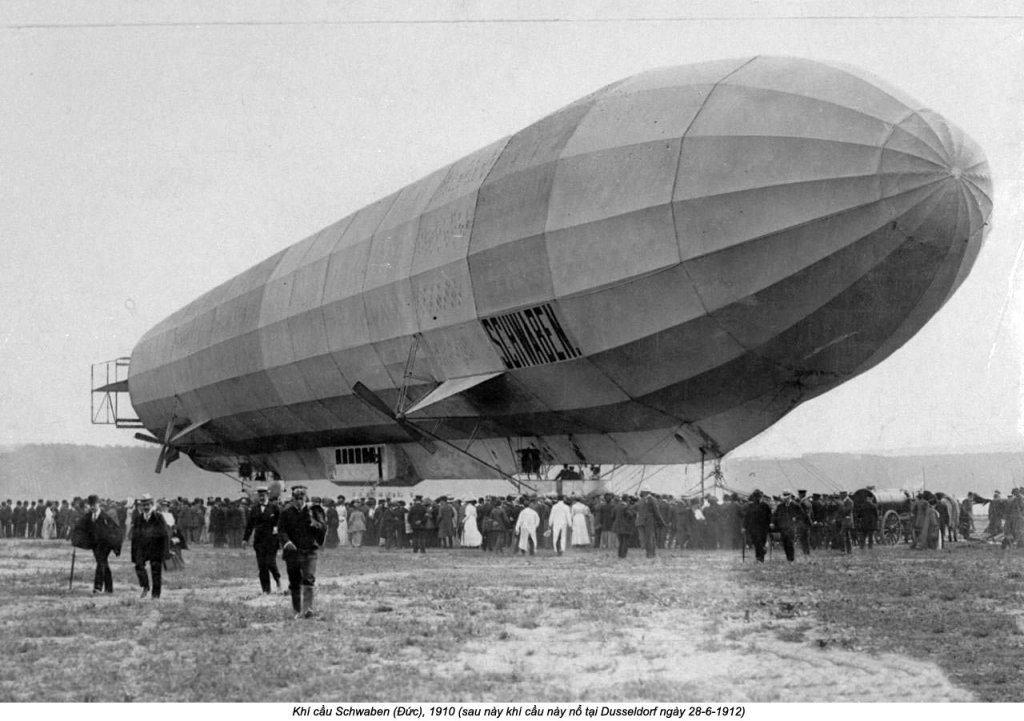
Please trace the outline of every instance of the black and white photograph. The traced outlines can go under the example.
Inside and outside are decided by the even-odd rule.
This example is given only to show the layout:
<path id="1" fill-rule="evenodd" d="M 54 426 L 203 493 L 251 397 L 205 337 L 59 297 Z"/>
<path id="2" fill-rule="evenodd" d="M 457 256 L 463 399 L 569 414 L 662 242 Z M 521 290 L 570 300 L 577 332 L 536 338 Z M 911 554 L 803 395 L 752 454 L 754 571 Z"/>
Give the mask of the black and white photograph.
<path id="1" fill-rule="evenodd" d="M 901 716 L 914 704 L 1024 703 L 1024 6 L 1005 0 L 844 3 L 806 0 L 485 1 L 0 1 L 0 235 L 5 253 L 0 317 L 0 699 L 10 712 L 93 703 L 118 719 L 142 702 L 159 714 L 290 716 L 406 715 L 442 721 L 467 716 L 811 717 L 837 711 Z"/>

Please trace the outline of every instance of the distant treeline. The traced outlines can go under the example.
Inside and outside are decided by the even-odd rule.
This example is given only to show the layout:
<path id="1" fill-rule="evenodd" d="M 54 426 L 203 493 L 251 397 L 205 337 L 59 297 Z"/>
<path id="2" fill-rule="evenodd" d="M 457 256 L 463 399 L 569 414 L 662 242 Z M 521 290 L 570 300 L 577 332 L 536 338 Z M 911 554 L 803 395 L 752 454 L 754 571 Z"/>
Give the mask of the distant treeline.
<path id="1" fill-rule="evenodd" d="M 722 465 L 726 486 L 744 492 L 756 487 L 773 494 L 784 488 L 814 492 L 852 491 L 872 484 L 878 488 L 927 488 L 961 497 L 971 490 L 988 497 L 997 489 L 1006 493 L 1014 486 L 1024 486 L 1024 452 L 973 453 L 895 456 L 855 454 L 816 454 L 795 458 L 726 458 Z M 133 497 L 143 493 L 171 497 L 238 496 L 238 482 L 224 475 L 199 470 L 185 457 L 155 475 L 156 448 L 59 444 L 38 444 L 0 451 L 0 498 L 59 500 L 92 493 L 111 498 Z M 658 475 L 658 482 L 680 476 L 663 487 L 657 482 L 648 485 L 657 492 L 677 494 L 688 491 L 696 474 L 684 480 L 681 474 L 667 473 Z"/>
<path id="2" fill-rule="evenodd" d="M 158 447 L 97 446 L 62 444 L 27 445 L 0 453 L 0 494 L 1 498 L 58 500 L 93 493 L 110 498 L 136 497 L 142 493 L 150 493 L 156 497 L 197 497 L 238 495 L 238 483 L 223 475 L 202 471 L 184 457 L 157 475 L 154 471 Z"/>

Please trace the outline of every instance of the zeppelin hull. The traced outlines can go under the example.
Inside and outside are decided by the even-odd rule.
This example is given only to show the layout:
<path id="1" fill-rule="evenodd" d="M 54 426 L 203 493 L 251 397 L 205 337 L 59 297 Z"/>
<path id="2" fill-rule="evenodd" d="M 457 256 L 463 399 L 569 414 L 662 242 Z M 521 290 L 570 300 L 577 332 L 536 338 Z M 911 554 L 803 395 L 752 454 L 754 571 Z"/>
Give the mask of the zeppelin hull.
<path id="1" fill-rule="evenodd" d="M 966 276 L 980 248 L 991 211 L 991 183 L 984 155 L 961 131 L 922 105 L 859 71 L 795 59 L 757 57 L 650 71 L 613 84 L 333 224 L 206 294 L 147 333 L 133 352 L 129 385 L 135 410 L 153 432 L 203 423 L 188 437 L 188 450 L 200 463 L 242 457 L 294 476 L 324 477 L 324 447 L 357 443 L 401 444 L 422 475 L 480 475 L 480 467 L 425 453 L 403 431 L 352 393 L 359 382 L 401 411 L 458 378 L 466 389 L 409 414 L 444 438 L 473 442 L 494 464 L 514 461 L 517 444 L 532 444 L 558 462 L 686 462 L 733 449 L 803 402 L 876 365 L 909 339 L 945 302 Z"/>

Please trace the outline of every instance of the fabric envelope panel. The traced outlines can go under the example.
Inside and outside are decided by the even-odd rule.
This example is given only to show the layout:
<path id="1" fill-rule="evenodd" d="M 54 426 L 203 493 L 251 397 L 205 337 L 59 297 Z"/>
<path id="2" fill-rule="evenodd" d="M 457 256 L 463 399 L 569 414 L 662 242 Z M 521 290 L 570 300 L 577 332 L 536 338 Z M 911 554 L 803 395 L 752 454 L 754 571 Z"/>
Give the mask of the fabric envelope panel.
<path id="1" fill-rule="evenodd" d="M 470 247 L 471 254 L 512 241 L 541 234 L 545 228 L 548 204 L 557 160 L 581 120 L 593 103 L 593 98 L 569 106 L 533 124 L 510 138 L 480 189 Z"/>
<path id="2" fill-rule="evenodd" d="M 226 403 L 230 409 L 232 415 L 236 415 L 250 412 L 280 404 L 280 398 L 277 394 L 266 372 L 261 370 L 254 373 L 236 376 L 217 384 Z"/>
<path id="3" fill-rule="evenodd" d="M 702 316 L 707 313 L 683 265 L 676 266 L 621 284 L 606 287 L 599 290 L 559 299 L 559 311 L 563 322 L 586 356 L 624 345 Z"/>
<path id="4" fill-rule="evenodd" d="M 286 277 L 291 275 L 304 264 L 305 259 L 311 249 L 315 244 L 319 233 L 315 233 L 288 247 L 284 252 L 279 262 L 275 268 L 269 280 L 272 282 Z"/>
<path id="5" fill-rule="evenodd" d="M 745 352 L 707 367 L 704 371 L 665 386 L 654 392 L 638 397 L 638 402 L 680 419 L 699 423 L 702 419 L 762 396 L 787 385 L 792 379 L 792 371 L 754 353 Z"/>
<path id="6" fill-rule="evenodd" d="M 686 134 L 687 138 L 705 136 L 755 136 L 767 138 L 788 137 L 829 140 L 880 147 L 890 132 L 892 124 L 849 108 L 791 94 L 732 85 L 720 85 L 714 89 Z"/>
<path id="7" fill-rule="evenodd" d="M 218 418 L 213 424 L 213 431 L 222 434 L 227 437 L 244 440 L 251 439 L 255 434 L 254 430 L 244 419 L 248 418 L 250 414 L 243 416 L 227 416 Z"/>
<path id="8" fill-rule="evenodd" d="M 494 142 L 447 166 L 447 173 L 431 199 L 426 209 L 426 213 L 460 201 L 468 197 L 475 198 L 477 192 L 487 177 L 510 138 L 506 137 Z"/>
<path id="9" fill-rule="evenodd" d="M 324 281 L 323 298 L 322 302 L 325 307 L 337 301 L 358 298 L 363 291 L 363 283 L 370 252 L 371 242 L 368 238 L 344 248 L 330 256 Z"/>
<path id="10" fill-rule="evenodd" d="M 880 344 L 874 352 L 852 370 L 854 374 L 867 370 L 883 360 L 907 341 L 925 324 L 938 307 L 941 307 L 955 290 L 964 275 L 963 267 L 973 261 L 955 251 L 951 251 L 916 305 L 893 333 Z M 972 243 L 980 244 L 980 239 L 972 239 Z"/>
<path id="11" fill-rule="evenodd" d="M 308 311 L 291 317 L 285 321 L 291 341 L 294 358 L 296 362 L 312 357 L 326 354 L 329 350 L 327 333 L 322 307 L 316 307 Z"/>
<path id="12" fill-rule="evenodd" d="M 344 253 L 346 248 L 362 243 L 370 241 L 384 218 L 399 196 L 401 191 L 397 191 L 359 210 L 352 214 L 335 248 L 335 253 Z"/>
<path id="13" fill-rule="evenodd" d="M 461 323 L 477 317 L 468 263 L 465 256 L 444 266 L 433 268 L 413 276 L 410 281 L 415 308 L 417 330 L 425 331 Z"/>
<path id="14" fill-rule="evenodd" d="M 336 430 L 341 430 L 379 425 L 390 422 L 354 395 L 348 395 L 341 397 L 329 397 L 321 399 L 321 405 L 334 416 L 341 420 Z"/>
<path id="15" fill-rule="evenodd" d="M 554 288 L 558 296 L 579 290 L 580 284 L 610 282 L 679 262 L 679 257 L 669 205 L 679 156 L 679 141 L 659 140 L 646 144 L 617 147 L 561 160 L 557 165 L 548 211 L 547 230 Z"/>
<path id="16" fill-rule="evenodd" d="M 264 327 L 278 323 L 287 317 L 295 280 L 294 275 L 288 274 L 269 280 L 264 288 L 264 292 L 260 307 L 259 326 Z"/>
<path id="17" fill-rule="evenodd" d="M 743 354 L 745 350 L 711 318 L 704 316 L 643 338 L 630 344 L 592 355 L 590 359 L 612 381 L 634 399 L 706 372 Z M 644 368 L 644 373 L 638 373 L 636 368 Z"/>
<path id="18" fill-rule="evenodd" d="M 374 348 L 379 358 L 378 363 L 382 364 L 391 381 L 388 387 L 396 389 L 401 388 L 405 382 L 405 372 L 414 340 L 411 334 L 405 336 L 392 338 L 373 343 Z M 430 349 L 423 344 L 418 344 L 410 374 L 413 383 L 418 384 L 432 380 L 440 381 L 430 354 Z M 372 389 L 378 389 L 366 383 Z"/>
<path id="19" fill-rule="evenodd" d="M 429 348 L 440 377 L 444 379 L 457 378 L 504 370 L 504 365 L 493 345 L 478 321 L 474 319 L 468 322 L 424 331 L 422 335 L 424 341 Z"/>
<path id="20" fill-rule="evenodd" d="M 414 334 L 419 330 L 411 283 L 407 277 L 383 286 L 364 291 L 363 298 L 365 305 L 367 324 L 371 342 L 385 341 Z"/>
<path id="21" fill-rule="evenodd" d="M 675 200 L 691 200 L 796 183 L 826 181 L 839 177 L 855 177 L 874 176 L 879 172 L 880 147 L 835 140 L 824 140 L 813 138 L 781 138 L 713 136 L 695 136 L 684 139 L 675 188 L 672 195 Z"/>
<path id="22" fill-rule="evenodd" d="M 674 202 L 675 216 L 681 256 L 684 262 L 725 250 L 767 237 L 778 237 L 782 232 L 844 213 L 857 210 L 878 200 L 878 177 L 867 176 L 835 179 L 760 188 L 706 198 Z"/>
<path id="23" fill-rule="evenodd" d="M 844 214 L 828 216 L 753 240 L 694 258 L 684 264 L 705 307 L 710 312 L 747 297 L 852 244 L 886 224 L 900 217 L 896 212 L 908 213 L 919 201 L 927 199 L 929 190 L 925 189 L 905 196 L 867 204 Z"/>
<path id="24" fill-rule="evenodd" d="M 757 57 L 723 80 L 723 84 L 734 85 L 802 96 L 825 103 L 846 107 L 868 116 L 890 123 L 896 123 L 904 116 L 907 110 L 921 107 L 917 100 L 858 69 L 835 64 L 824 65 L 798 58 L 778 57 Z"/>
<path id="25" fill-rule="evenodd" d="M 217 345 L 255 330 L 259 327 L 260 311 L 263 295 L 263 287 L 247 291 L 234 297 L 217 307 L 213 329 L 210 339 L 210 345 Z"/>
<path id="26" fill-rule="evenodd" d="M 321 230 L 317 235 L 314 243 L 304 259 L 302 267 L 325 260 L 334 252 L 340 243 L 344 232 L 352 221 L 355 214 L 345 217 Z"/>
<path id="27" fill-rule="evenodd" d="M 328 265 L 328 259 L 324 257 L 314 262 L 307 263 L 292 274 L 292 290 L 287 313 L 287 317 L 296 317 L 322 305 Z"/>
<path id="28" fill-rule="evenodd" d="M 371 345 L 367 344 L 330 353 L 335 363 L 342 375 L 352 384 L 359 382 L 374 390 L 393 388 L 394 384 L 375 348 Z M 354 400 L 360 404 L 364 404 L 361 400 L 353 396 Z"/>
<path id="29" fill-rule="evenodd" d="M 366 317 L 365 299 L 360 295 L 346 297 L 324 305 L 322 309 L 327 335 L 328 347 L 331 352 L 335 352 L 368 345 L 370 340 Z"/>
<path id="30" fill-rule="evenodd" d="M 645 145 L 659 141 L 672 141 L 678 154 L 678 142 L 692 122 L 714 85 L 703 84 L 660 88 L 628 93 L 619 88 L 620 92 L 612 94 L 601 94 L 589 112 L 581 121 L 560 156 L 560 160 L 619 147 Z"/>
<path id="31" fill-rule="evenodd" d="M 257 329 L 209 347 L 208 361 L 204 357 L 204 362 L 210 363 L 220 370 L 222 377 L 217 380 L 254 373 L 263 368 L 263 358 L 261 348 L 260 331 Z"/>
<path id="32" fill-rule="evenodd" d="M 321 400 L 317 400 L 301 403 L 290 407 L 293 413 L 300 418 L 314 432 L 327 432 L 335 430 L 343 425 L 343 419 L 339 418 L 328 409 Z"/>
<path id="33" fill-rule="evenodd" d="M 327 398 L 351 393 L 352 384 L 342 373 L 331 354 L 325 354 L 310 357 L 300 360 L 295 364 L 302 374 L 306 384 L 316 398 Z"/>
<path id="34" fill-rule="evenodd" d="M 757 349 L 783 331 L 795 325 L 816 311 L 880 264 L 906 240 L 890 223 L 824 258 L 781 279 L 776 283 L 712 312 L 713 319 L 746 349 Z"/>
<path id="35" fill-rule="evenodd" d="M 628 401 L 630 397 L 606 376 L 604 372 L 584 357 L 559 363 L 519 369 L 515 371 L 516 380 L 538 398 L 542 399 L 546 406 L 552 410 L 569 412 L 582 406 L 599 406 Z"/>
<path id="36" fill-rule="evenodd" d="M 229 405 L 222 395 L 218 380 L 199 387 L 196 392 L 201 396 L 201 404 L 206 413 L 205 418 L 208 420 L 214 420 L 230 414 L 231 410 Z"/>
<path id="37" fill-rule="evenodd" d="M 430 204 L 431 200 L 444 181 L 449 172 L 450 166 L 445 166 L 403 188 L 397 193 L 397 197 L 374 232 L 374 236 L 388 234 L 392 231 L 406 225 L 412 225 L 412 235 L 415 235 L 415 226 L 419 223 L 419 218 Z"/>
<path id="38" fill-rule="evenodd" d="M 474 220 L 477 197 L 476 192 L 453 200 L 446 205 L 427 211 L 421 218 L 415 245 L 410 273 L 414 275 L 460 260 L 464 261 L 467 255 Z"/>
<path id="39" fill-rule="evenodd" d="M 281 321 L 263 326 L 259 330 L 261 367 L 265 369 L 285 365 L 294 361 L 294 355 L 287 320 Z"/>
<path id="40" fill-rule="evenodd" d="M 266 373 L 281 401 L 284 406 L 291 406 L 295 404 L 313 400 L 315 396 L 309 388 L 301 371 L 295 364 L 290 364 L 267 368 Z"/>
<path id="41" fill-rule="evenodd" d="M 483 317 L 496 313 L 554 299 L 546 241 L 543 234 L 503 244 L 481 251 L 471 251 L 468 261 L 478 316 Z"/>
<path id="42" fill-rule="evenodd" d="M 545 237 L 553 292 L 557 298 L 613 284 L 619 284 L 641 276 L 679 264 L 679 249 L 674 230 L 671 206 L 665 204 L 636 211 L 590 223 L 548 232 Z"/>
<path id="43" fill-rule="evenodd" d="M 631 95 L 648 91 L 686 87 L 712 86 L 726 79 L 742 67 L 755 59 L 753 57 L 716 60 L 683 66 L 657 68 L 637 74 L 608 86 L 599 92 L 602 97 L 613 97 L 619 95 Z"/>

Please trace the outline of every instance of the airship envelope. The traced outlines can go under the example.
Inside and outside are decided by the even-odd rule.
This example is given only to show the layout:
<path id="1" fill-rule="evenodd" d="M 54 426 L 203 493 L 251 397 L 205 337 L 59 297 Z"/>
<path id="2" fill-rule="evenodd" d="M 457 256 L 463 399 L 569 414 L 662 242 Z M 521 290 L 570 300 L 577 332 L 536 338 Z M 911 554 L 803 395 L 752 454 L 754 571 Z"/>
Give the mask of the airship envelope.
<path id="1" fill-rule="evenodd" d="M 413 480 L 423 477 L 477 477 L 497 469 L 514 471 L 524 463 L 680 463 L 725 453 L 762 431 L 799 404 L 874 366 L 911 338 L 963 282 L 979 251 L 992 208 L 990 172 L 982 151 L 961 130 L 905 94 L 856 69 L 791 58 L 756 57 L 653 70 L 616 82 L 344 218 L 217 287 L 154 327 L 133 350 L 128 381 L 132 405 L 165 454 L 181 450 L 202 467 L 224 470 L 245 464 L 290 478 Z"/>

